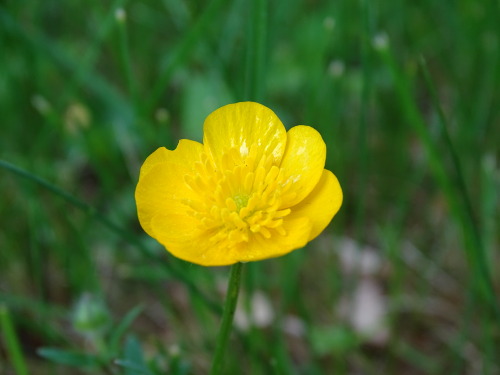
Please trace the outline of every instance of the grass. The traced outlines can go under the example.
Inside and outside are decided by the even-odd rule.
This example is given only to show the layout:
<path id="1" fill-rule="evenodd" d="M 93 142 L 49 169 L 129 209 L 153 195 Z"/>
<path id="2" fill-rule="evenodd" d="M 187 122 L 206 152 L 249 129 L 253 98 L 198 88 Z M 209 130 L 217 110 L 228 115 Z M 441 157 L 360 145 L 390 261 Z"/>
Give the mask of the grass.
<path id="1" fill-rule="evenodd" d="M 0 114 L 0 212 L 2 223 L 0 234 L 0 374 L 196 374 L 209 372 L 224 297 L 220 286 L 227 284 L 228 268 L 203 268 L 177 260 L 141 231 L 137 221 L 133 196 L 141 162 L 159 146 L 175 147 L 179 138 L 201 139 L 203 119 L 215 108 L 233 101 L 255 99 L 273 109 L 288 127 L 301 123 L 318 128 L 328 145 L 327 167 L 338 176 L 345 194 L 343 208 L 323 235 L 303 249 L 281 258 L 246 265 L 242 276 L 241 309 L 226 355 L 225 372 L 255 374 L 500 374 L 497 355 L 500 345 L 499 268 L 500 114 L 500 31 L 497 2 L 464 0 L 453 3 L 424 1 L 419 3 L 298 1 L 225 1 L 101 2 L 90 0 L 83 5 L 76 2 L 5 2 L 0 7 Z M 369 330 L 359 328 L 358 313 L 375 320 L 378 307 L 382 313 Z M 241 325 L 243 311 L 259 310 L 261 317 L 245 327 Z M 350 257 L 365 264 L 362 269 L 349 263 Z"/>

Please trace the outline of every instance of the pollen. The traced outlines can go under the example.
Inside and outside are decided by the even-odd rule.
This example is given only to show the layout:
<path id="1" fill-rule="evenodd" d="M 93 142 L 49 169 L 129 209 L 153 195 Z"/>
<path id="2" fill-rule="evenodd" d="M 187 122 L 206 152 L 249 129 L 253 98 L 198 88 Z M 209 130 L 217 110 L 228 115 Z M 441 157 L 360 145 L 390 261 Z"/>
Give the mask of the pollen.
<path id="1" fill-rule="evenodd" d="M 258 156 L 255 148 L 251 147 L 248 152 L 241 153 L 240 149 L 230 149 L 223 157 L 218 169 L 207 155 L 203 154 L 200 161 L 196 163 L 194 174 L 185 175 L 184 179 L 188 186 L 201 197 L 199 201 L 184 201 L 188 209 L 188 213 L 198 219 L 200 228 L 208 234 L 211 242 L 221 247 L 233 247 L 239 243 L 246 242 L 257 236 L 261 236 L 266 239 L 276 236 L 285 236 L 287 233 L 283 225 L 284 218 L 291 213 L 291 209 L 281 209 L 282 196 L 286 195 L 288 184 L 283 181 L 282 173 L 279 167 L 273 164 L 271 157 L 266 155 Z"/>

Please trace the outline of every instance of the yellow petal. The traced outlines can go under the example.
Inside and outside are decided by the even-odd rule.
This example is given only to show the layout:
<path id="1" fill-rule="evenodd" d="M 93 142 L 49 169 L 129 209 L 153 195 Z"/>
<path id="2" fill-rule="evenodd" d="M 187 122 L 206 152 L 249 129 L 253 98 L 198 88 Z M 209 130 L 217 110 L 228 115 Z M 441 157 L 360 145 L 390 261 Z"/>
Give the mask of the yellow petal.
<path id="1" fill-rule="evenodd" d="M 149 172 L 155 165 L 160 164 L 165 162 L 169 159 L 169 155 L 173 152 L 164 147 L 160 147 L 155 151 L 147 157 L 140 170 L 140 174 L 139 179 Z"/>
<path id="2" fill-rule="evenodd" d="M 222 252 L 220 248 L 214 247 L 210 240 L 210 236 L 200 228 L 200 222 L 195 218 L 191 216 L 183 214 L 170 213 L 168 214 L 159 214 L 154 217 L 151 223 L 153 232 L 153 237 L 165 247 L 167 251 L 178 258 L 182 259 L 189 262 L 205 266 L 211 266 L 224 265 L 236 263 L 234 259 L 228 260 L 228 252 Z"/>
<path id="3" fill-rule="evenodd" d="M 195 193 L 187 185 L 183 177 L 187 174 L 192 173 L 194 162 L 200 159 L 200 155 L 203 151 L 203 146 L 196 142 L 185 140 L 181 140 L 176 150 L 172 151 L 161 147 L 148 157 L 141 169 L 139 180 L 136 188 L 135 195 L 139 220 L 142 227 L 150 236 L 154 237 L 151 225 L 151 221 L 154 216 L 161 212 L 167 213 L 170 212 L 186 211 L 186 206 L 182 203 L 187 199 L 196 199 Z"/>
<path id="4" fill-rule="evenodd" d="M 240 261 L 238 252 L 233 248 L 222 248 L 219 243 L 215 243 L 210 239 L 215 233 L 209 233 L 201 226 L 199 220 L 191 216 L 183 214 L 170 213 L 172 214 L 159 214 L 154 217 L 152 221 L 152 227 L 155 238 L 172 254 L 177 257 L 186 261 L 204 266 L 219 266 L 230 265 Z"/>
<path id="5" fill-rule="evenodd" d="M 182 213 L 168 213 L 166 214 L 159 214 L 154 217 L 151 222 L 153 235 L 170 253 L 179 258 L 190 262 L 205 266 L 221 265 L 230 264 L 236 262 L 225 262 L 225 254 L 220 254 L 220 249 L 211 248 L 209 237 L 204 231 L 199 229 L 199 221 L 193 217 Z M 214 253 L 214 250 L 219 252 L 215 255 L 206 256 L 209 252 Z"/>
<path id="6" fill-rule="evenodd" d="M 197 142 L 190 140 L 182 139 L 175 150 L 169 150 L 164 147 L 161 147 L 147 157 L 140 170 L 140 178 L 148 172 L 153 167 L 158 164 L 169 162 L 180 164 L 190 163 L 199 160 L 200 155 L 203 150 L 203 145 Z"/>
<path id="7" fill-rule="evenodd" d="M 253 235 L 248 242 L 241 243 L 236 250 L 236 256 L 238 260 L 243 262 L 256 261 L 269 258 L 277 257 L 288 253 L 292 251 L 303 247 L 307 244 L 310 234 L 312 226 L 311 221 L 306 217 L 297 217 L 292 218 L 286 217 L 282 226 L 286 230 L 286 235 L 281 235 L 275 232 L 269 239 L 259 234 Z"/>
<path id="8" fill-rule="evenodd" d="M 305 217 L 294 218 L 283 225 L 287 233 L 284 237 L 276 233 L 268 239 L 259 234 L 253 235 L 248 242 L 243 242 L 230 249 L 224 249 L 210 241 L 210 235 L 199 228 L 199 222 L 190 216 L 174 214 L 159 214 L 152 219 L 152 225 L 154 236 L 173 255 L 186 261 L 205 266 L 220 266 L 229 265 L 239 262 L 256 261 L 280 256 L 305 246 L 310 236 L 311 226 L 311 221 Z"/>
<path id="9" fill-rule="evenodd" d="M 290 219 L 305 217 L 309 218 L 312 222 L 312 228 L 308 240 L 310 241 L 318 236 L 326 227 L 340 208 L 343 198 L 342 190 L 338 181 L 334 174 L 327 170 L 323 170 L 320 180 L 312 192 L 302 201 L 297 205 L 292 207 L 292 211 L 289 216 Z"/>
<path id="10" fill-rule="evenodd" d="M 255 147 L 256 158 L 257 162 L 264 156 L 270 156 L 274 165 L 278 165 L 282 157 L 286 144 L 286 131 L 282 123 L 272 110 L 260 104 L 252 102 L 242 102 L 224 106 L 211 113 L 204 122 L 204 143 L 208 153 L 217 165 L 221 166 L 223 154 L 230 154 L 229 150 L 233 149 L 237 151 L 243 159 L 251 152 L 251 147 Z"/>
<path id="11" fill-rule="evenodd" d="M 292 195 L 286 194 L 290 197 L 282 202 L 282 207 L 291 207 L 304 199 L 314 188 L 318 182 L 323 172 L 326 158 L 326 146 L 320 134 L 316 130 L 311 127 L 302 125 L 291 128 L 287 134 L 287 143 L 281 166 L 284 184 L 291 184 L 286 192 L 296 193 Z"/>

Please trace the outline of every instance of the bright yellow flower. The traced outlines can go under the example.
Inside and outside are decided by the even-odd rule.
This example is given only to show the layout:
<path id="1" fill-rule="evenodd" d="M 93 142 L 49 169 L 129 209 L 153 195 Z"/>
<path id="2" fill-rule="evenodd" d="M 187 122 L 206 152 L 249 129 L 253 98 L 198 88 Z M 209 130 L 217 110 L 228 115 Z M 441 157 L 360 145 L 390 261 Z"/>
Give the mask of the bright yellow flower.
<path id="1" fill-rule="evenodd" d="M 184 260 L 206 266 L 227 265 L 276 257 L 302 247 L 320 234 L 340 208 L 342 201 L 342 192 L 337 179 L 330 171 L 325 170 L 326 146 L 319 133 L 309 126 L 295 126 L 287 132 L 279 119 L 269 108 L 255 102 L 244 102 L 224 106 L 210 114 L 204 122 L 204 144 L 182 139 L 174 151 L 161 147 L 148 157 L 142 166 L 135 195 L 139 220 L 144 230 L 163 245 L 174 255 Z"/>

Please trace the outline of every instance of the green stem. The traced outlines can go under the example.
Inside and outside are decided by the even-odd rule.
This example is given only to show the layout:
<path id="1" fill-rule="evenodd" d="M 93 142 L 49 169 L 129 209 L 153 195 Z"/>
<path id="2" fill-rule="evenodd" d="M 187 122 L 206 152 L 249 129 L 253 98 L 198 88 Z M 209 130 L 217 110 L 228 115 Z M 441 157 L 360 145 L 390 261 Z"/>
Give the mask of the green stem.
<path id="1" fill-rule="evenodd" d="M 214 356 L 210 373 L 211 375 L 220 374 L 222 369 L 225 351 L 232 326 L 233 319 L 238 299 L 241 276 L 242 268 L 243 263 L 236 263 L 231 268 L 231 270 L 227 293 L 224 307 L 222 320 L 217 339 L 215 354 Z"/>

